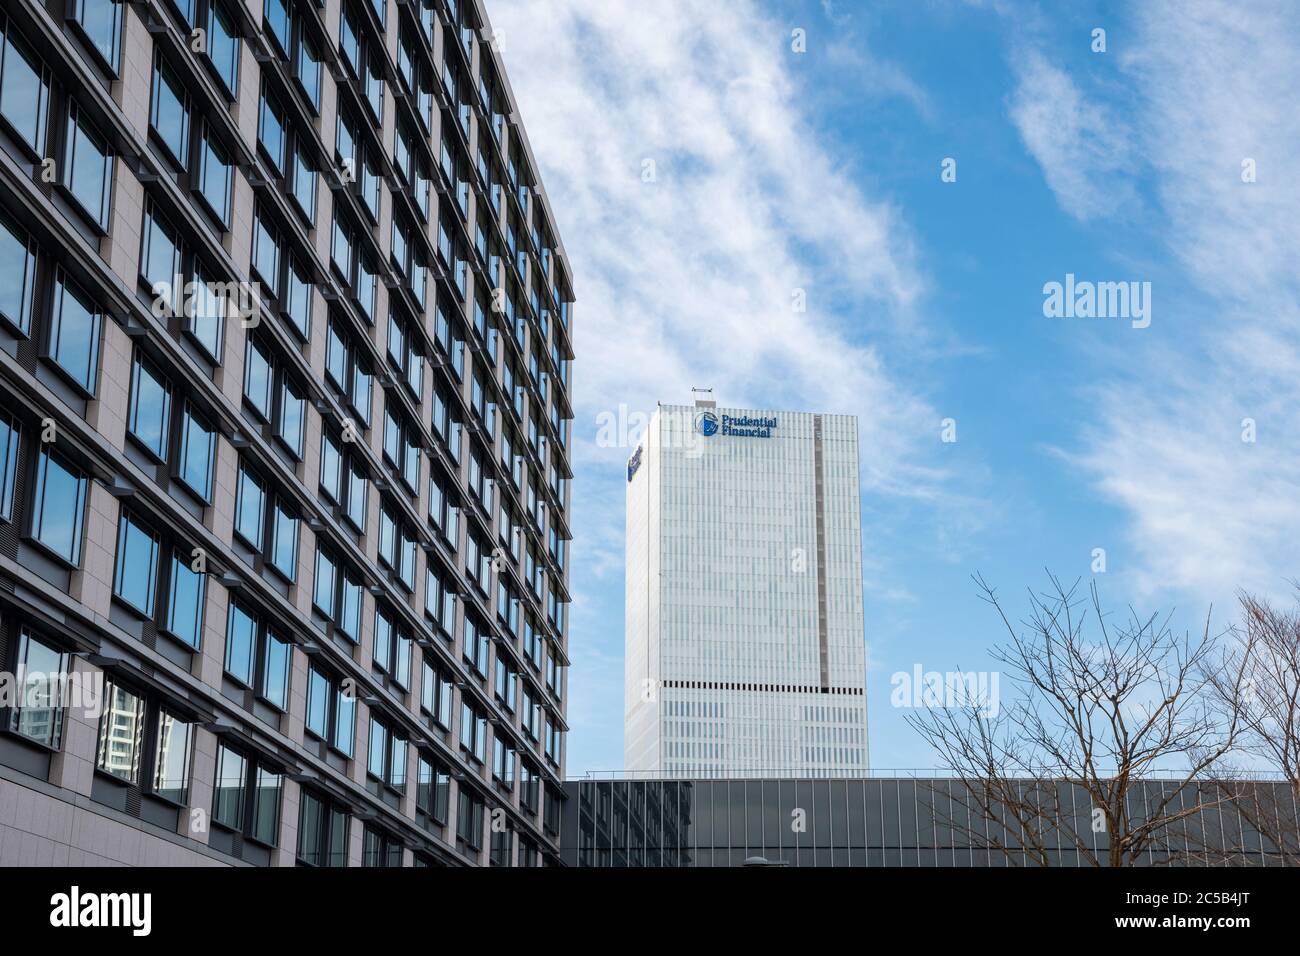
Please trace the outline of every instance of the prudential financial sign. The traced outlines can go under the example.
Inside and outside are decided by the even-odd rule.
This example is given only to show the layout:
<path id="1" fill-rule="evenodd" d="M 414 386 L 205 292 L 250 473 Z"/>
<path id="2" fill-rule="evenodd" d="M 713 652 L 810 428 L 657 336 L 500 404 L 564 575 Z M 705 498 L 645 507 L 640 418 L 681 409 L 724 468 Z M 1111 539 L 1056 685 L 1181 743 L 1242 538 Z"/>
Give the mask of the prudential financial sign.
<path id="1" fill-rule="evenodd" d="M 695 430 L 707 438 L 716 435 L 740 437 L 770 438 L 778 423 L 776 417 L 762 417 L 719 415 L 709 410 L 699 414 L 695 420 Z"/>

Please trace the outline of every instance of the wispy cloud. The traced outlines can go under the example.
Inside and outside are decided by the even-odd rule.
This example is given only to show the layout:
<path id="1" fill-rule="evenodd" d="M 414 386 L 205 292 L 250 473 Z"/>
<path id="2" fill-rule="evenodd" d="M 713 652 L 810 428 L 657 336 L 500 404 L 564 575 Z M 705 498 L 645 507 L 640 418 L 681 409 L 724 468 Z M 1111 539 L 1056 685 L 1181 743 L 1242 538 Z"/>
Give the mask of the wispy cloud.
<path id="1" fill-rule="evenodd" d="M 1110 215 L 1130 204 L 1136 195 L 1129 181 L 1122 176 L 1134 159 L 1130 146 L 1131 131 L 1121 114 L 1084 95 L 1066 69 L 1049 61 L 1041 51 L 1031 46 L 1019 50 L 1014 62 L 1017 84 L 1009 105 L 1009 113 L 1027 148 L 1041 168 L 1046 181 L 1065 211 L 1083 221 Z"/>
<path id="2" fill-rule="evenodd" d="M 1137 112 L 1120 123 L 1097 90 L 1084 95 L 1073 80 L 1035 54 L 1025 67 L 1011 113 L 1063 207 L 1081 220 L 1103 215 L 1116 192 L 1130 187 L 1132 172 L 1122 166 L 1141 157 L 1158 205 L 1146 214 L 1150 239 L 1171 253 L 1183 277 L 1180 288 L 1164 288 L 1162 311 L 1094 389 L 1099 417 L 1082 432 L 1082 447 L 1073 460 L 1094 477 L 1101 492 L 1130 515 L 1131 541 L 1141 564 L 1139 581 L 1146 590 L 1173 589 L 1220 601 L 1241 586 L 1266 592 L 1284 589 L 1284 577 L 1296 574 L 1300 531 L 1300 353 L 1297 349 L 1300 245 L 1300 193 L 1290 169 L 1300 151 L 1300 119 L 1292 106 L 1300 89 L 1300 29 L 1283 3 L 1240 5 L 1202 0 L 1195 3 L 1135 3 L 1128 50 L 1116 65 L 1137 95 Z M 1242 181 L 1246 160 L 1257 170 L 1257 182 Z M 1115 157 L 1100 154 L 1095 144 L 1111 144 Z"/>

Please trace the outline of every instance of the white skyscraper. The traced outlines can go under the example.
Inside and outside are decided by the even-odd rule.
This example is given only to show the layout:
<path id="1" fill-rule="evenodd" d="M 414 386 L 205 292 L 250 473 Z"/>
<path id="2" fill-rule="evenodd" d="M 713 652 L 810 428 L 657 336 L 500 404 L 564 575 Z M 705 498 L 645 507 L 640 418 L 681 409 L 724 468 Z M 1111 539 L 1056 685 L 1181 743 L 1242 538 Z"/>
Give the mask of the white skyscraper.
<path id="1" fill-rule="evenodd" d="M 689 406 L 660 405 L 627 465 L 625 770 L 687 776 L 790 775 L 818 776 L 865 771 L 867 755 L 857 422 L 854 416 L 720 408 L 708 401 Z"/>

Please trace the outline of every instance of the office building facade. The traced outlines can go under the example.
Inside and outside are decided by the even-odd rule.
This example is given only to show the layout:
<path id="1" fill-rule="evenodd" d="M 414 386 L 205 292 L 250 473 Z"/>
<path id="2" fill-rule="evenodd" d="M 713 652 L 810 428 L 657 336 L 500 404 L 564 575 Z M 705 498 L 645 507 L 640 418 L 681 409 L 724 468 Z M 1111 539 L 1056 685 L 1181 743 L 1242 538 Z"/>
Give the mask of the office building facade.
<path id="1" fill-rule="evenodd" d="M 8 0 L 0 19 L 0 864 L 537 865 L 556 863 L 564 762 L 572 362 L 572 276 L 483 4 L 475 0 Z"/>
<path id="2" fill-rule="evenodd" d="M 861 773 L 867 766 L 866 719 L 857 422 L 853 416 L 726 408 L 703 400 L 691 405 L 659 405 L 628 464 L 626 549 L 625 770 L 700 777 L 758 773 L 803 776 Z"/>
<path id="3" fill-rule="evenodd" d="M 1043 834 L 1026 842 L 1015 833 L 1015 817 L 1005 814 L 1006 827 L 978 809 L 962 781 L 954 778 L 873 775 L 859 778 L 641 779 L 593 778 L 568 782 L 562 829 L 562 857 L 567 865 L 589 867 L 724 867 L 762 864 L 808 867 L 928 867 L 1085 866 L 1107 858 L 1106 837 L 1093 826 L 1092 801 L 1084 789 L 1062 781 L 1020 781 L 1022 794 L 1056 792 L 1043 805 L 1060 806 L 1070 818 L 1062 828 L 1053 826 L 1048 815 L 1037 821 Z M 1293 785 L 1279 780 L 1194 783 L 1176 795 L 1169 780 L 1135 780 L 1128 805 L 1136 822 L 1152 811 L 1176 818 L 1135 860 L 1134 865 L 1293 865 L 1300 856 L 1300 822 Z"/>

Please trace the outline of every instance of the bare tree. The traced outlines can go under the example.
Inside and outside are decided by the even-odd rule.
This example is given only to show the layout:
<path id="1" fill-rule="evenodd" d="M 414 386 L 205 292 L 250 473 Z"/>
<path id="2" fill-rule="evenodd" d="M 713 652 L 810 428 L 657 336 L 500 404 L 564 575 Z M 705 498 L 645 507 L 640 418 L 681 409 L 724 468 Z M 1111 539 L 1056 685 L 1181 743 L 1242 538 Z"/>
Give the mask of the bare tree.
<path id="1" fill-rule="evenodd" d="M 1238 597 L 1243 620 L 1234 642 L 1227 643 L 1219 660 L 1207 674 L 1210 686 L 1222 702 L 1239 701 L 1241 727 L 1238 742 L 1241 755 L 1281 777 L 1280 785 L 1267 785 L 1226 772 L 1220 773 L 1224 788 L 1244 819 L 1263 838 L 1262 854 L 1288 865 L 1300 865 L 1300 675 L 1300 607 L 1292 611 L 1280 611 L 1265 600 L 1242 592 Z"/>
<path id="2" fill-rule="evenodd" d="M 1240 709 L 1234 696 L 1208 692 L 1210 662 L 1219 643 L 1207 626 L 1199 636 L 1173 634 L 1166 618 L 1140 618 L 1131 609 L 1122 623 L 1112 623 L 1102 609 L 1095 583 L 1086 601 L 1078 597 L 1079 582 L 1067 588 L 1049 572 L 1050 588 L 1042 593 L 1029 592 L 1029 616 L 1016 627 L 1008 617 L 993 588 L 976 574 L 980 595 L 997 610 L 1010 640 L 992 651 L 1018 698 L 1001 703 L 969 699 L 960 707 L 933 708 L 910 715 L 908 720 L 936 749 L 956 778 L 935 803 L 944 823 L 971 840 L 1005 854 L 1010 862 L 1050 865 L 1072 850 L 1089 864 L 1117 866 L 1182 859 L 1205 859 L 1209 848 L 1199 839 L 1201 813 L 1227 799 L 1221 789 L 1203 784 L 1201 776 L 1234 748 Z"/>

